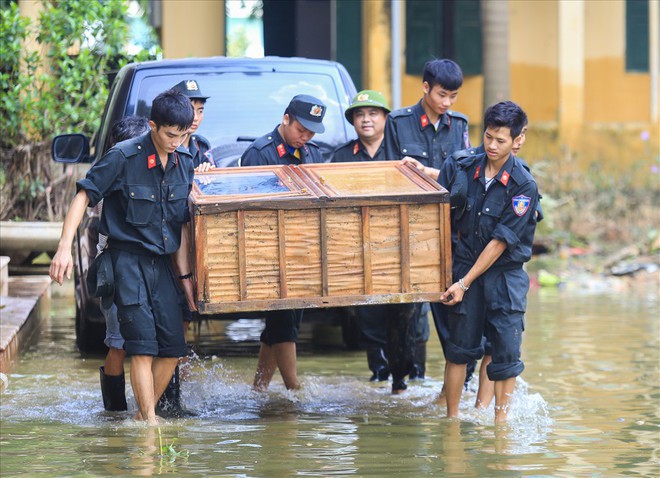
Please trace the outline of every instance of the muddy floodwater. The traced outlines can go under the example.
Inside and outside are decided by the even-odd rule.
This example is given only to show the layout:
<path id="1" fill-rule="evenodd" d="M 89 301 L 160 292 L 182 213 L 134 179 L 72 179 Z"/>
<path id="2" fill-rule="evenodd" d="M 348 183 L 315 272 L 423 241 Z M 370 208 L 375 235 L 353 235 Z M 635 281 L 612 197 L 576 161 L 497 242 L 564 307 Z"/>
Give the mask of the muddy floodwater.
<path id="1" fill-rule="evenodd" d="M 434 404 L 442 384 L 443 359 L 434 329 L 429 344 L 426 380 L 411 382 L 405 395 L 390 396 L 390 383 L 369 383 L 364 352 L 318 347 L 302 342 L 298 367 L 303 387 L 298 393 L 286 392 L 278 375 L 267 394 L 252 392 L 251 383 L 256 361 L 256 343 L 231 344 L 232 354 L 208 355 L 194 359 L 182 392 L 186 405 L 197 413 L 196 417 L 165 421 L 160 428 L 148 428 L 131 420 L 130 413 L 110 413 L 103 411 L 98 378 L 99 357 L 81 357 L 74 347 L 73 309 L 71 303 L 54 301 L 52 317 L 44 323 L 40 335 L 3 380 L 0 407 L 0 476 L 218 476 L 237 477 L 342 476 L 568 477 L 660 476 L 660 310 L 657 285 L 642 289 L 631 287 L 610 291 L 539 289 L 530 291 L 523 352 L 526 368 L 518 382 L 508 425 L 494 427 L 492 409 L 481 413 L 474 410 L 475 384 L 463 396 L 460 420 L 446 420 L 444 407 Z M 255 337 L 258 322 L 223 324 L 214 341 Z M 129 410 L 136 408 L 129 386 Z M 208 351 L 212 341 L 207 338 L 202 347 Z"/>

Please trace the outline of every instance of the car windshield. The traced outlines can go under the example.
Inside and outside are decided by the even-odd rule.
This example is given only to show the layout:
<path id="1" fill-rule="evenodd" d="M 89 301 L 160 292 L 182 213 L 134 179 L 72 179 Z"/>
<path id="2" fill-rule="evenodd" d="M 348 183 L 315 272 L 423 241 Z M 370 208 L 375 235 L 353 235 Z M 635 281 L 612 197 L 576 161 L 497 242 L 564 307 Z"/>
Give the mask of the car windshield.
<path id="1" fill-rule="evenodd" d="M 148 117 L 153 98 L 161 92 L 186 79 L 196 79 L 204 96 L 210 96 L 205 105 L 205 112 L 203 122 L 197 132 L 209 140 L 214 151 L 224 146 L 235 145 L 239 140 L 241 152 L 253 140 L 270 132 L 280 123 L 285 110 L 292 97 L 298 94 L 308 94 L 321 99 L 328 108 L 323 121 L 325 133 L 315 135 L 313 141 L 327 151 L 347 141 L 347 131 L 352 131 L 352 127 L 345 121 L 341 102 L 332 77 L 326 74 L 314 73 L 306 73 L 303 80 L 300 73 L 275 71 L 266 72 L 215 72 L 171 75 L 145 76 L 140 83 L 138 94 L 140 99 L 134 114 Z"/>

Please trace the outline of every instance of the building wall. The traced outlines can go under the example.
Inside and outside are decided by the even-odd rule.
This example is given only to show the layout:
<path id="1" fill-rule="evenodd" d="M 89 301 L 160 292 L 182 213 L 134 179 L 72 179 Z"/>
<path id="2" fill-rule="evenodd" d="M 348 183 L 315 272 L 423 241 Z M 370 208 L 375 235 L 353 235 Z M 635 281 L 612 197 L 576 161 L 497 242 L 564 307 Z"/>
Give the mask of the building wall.
<path id="1" fill-rule="evenodd" d="M 216 56 L 225 54 L 225 0 L 210 1 L 206 0 L 170 0 L 161 2 L 162 8 L 161 44 L 164 58 L 171 59 L 179 58 Z"/>
<path id="2" fill-rule="evenodd" d="M 587 123 L 644 123 L 650 121 L 650 75 L 647 73 L 625 72 L 625 5 L 623 1 L 600 0 L 586 1 L 585 53 L 585 119 Z"/>

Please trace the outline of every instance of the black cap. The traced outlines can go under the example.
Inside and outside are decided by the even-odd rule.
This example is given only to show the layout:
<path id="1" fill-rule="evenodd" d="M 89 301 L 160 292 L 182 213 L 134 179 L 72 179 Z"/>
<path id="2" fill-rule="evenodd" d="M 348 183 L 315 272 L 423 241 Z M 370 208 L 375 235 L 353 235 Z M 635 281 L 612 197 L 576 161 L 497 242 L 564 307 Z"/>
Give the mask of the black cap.
<path id="1" fill-rule="evenodd" d="M 180 91 L 185 95 L 191 99 L 198 99 L 205 100 L 209 98 L 209 96 L 204 96 L 201 91 L 199 85 L 196 80 L 184 80 L 174 86 L 173 89 Z"/>
<path id="2" fill-rule="evenodd" d="M 297 95 L 289 102 L 288 110 L 305 128 L 315 133 L 322 133 L 326 130 L 322 123 L 327 108 L 321 100 L 309 95 Z"/>

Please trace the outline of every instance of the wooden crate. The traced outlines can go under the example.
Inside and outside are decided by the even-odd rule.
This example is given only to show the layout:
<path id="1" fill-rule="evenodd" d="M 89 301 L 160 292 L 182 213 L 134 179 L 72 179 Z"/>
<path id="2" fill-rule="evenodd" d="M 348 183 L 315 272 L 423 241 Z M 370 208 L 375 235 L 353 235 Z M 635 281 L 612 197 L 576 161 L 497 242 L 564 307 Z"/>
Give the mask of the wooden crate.
<path id="1" fill-rule="evenodd" d="M 193 215 L 195 274 L 199 310 L 203 313 L 213 313 L 409 302 L 437 301 L 451 280 L 451 255 L 448 192 L 412 167 L 398 162 L 375 162 L 252 167 L 219 169 L 196 176 L 191 197 Z"/>

